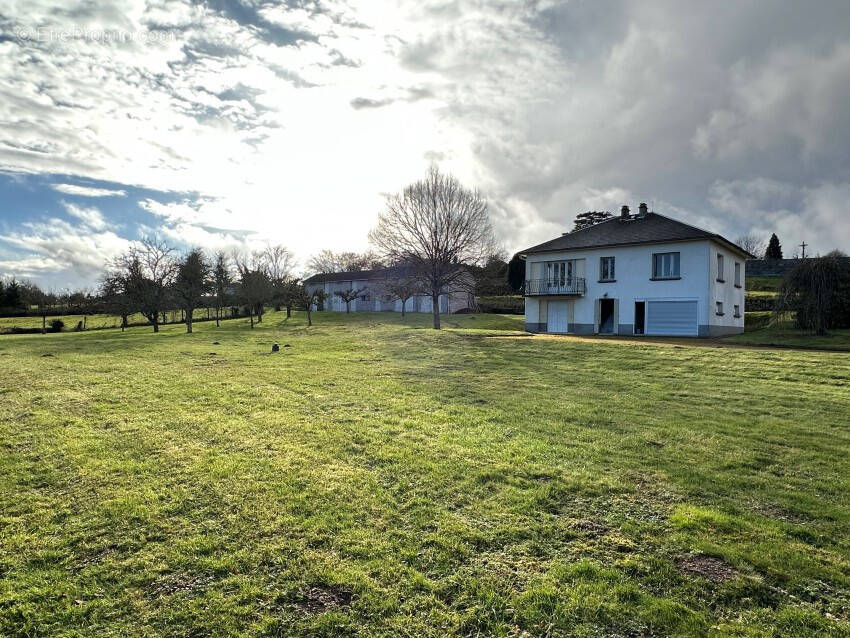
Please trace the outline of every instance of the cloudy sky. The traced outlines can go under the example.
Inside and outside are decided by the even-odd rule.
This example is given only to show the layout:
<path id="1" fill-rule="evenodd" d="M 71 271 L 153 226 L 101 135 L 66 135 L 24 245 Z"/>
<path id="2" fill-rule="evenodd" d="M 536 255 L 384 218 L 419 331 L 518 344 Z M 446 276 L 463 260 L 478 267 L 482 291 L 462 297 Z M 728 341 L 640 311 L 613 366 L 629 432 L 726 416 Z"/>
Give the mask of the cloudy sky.
<path id="1" fill-rule="evenodd" d="M 104 262 L 139 237 L 156 234 L 180 246 L 244 250 L 280 242 L 293 250 L 302 265 L 318 249 L 361 250 L 385 196 L 420 176 L 432 161 L 488 195 L 495 228 L 509 251 L 540 242 L 569 229 L 576 213 L 647 201 L 655 210 L 728 235 L 777 232 L 789 256 L 804 239 L 814 252 L 850 247 L 850 5 L 846 0 L 812 2 L 652 2 L 521 0 L 123 0 L 0 0 L 0 275 L 30 278 L 55 288 L 94 284 Z"/>

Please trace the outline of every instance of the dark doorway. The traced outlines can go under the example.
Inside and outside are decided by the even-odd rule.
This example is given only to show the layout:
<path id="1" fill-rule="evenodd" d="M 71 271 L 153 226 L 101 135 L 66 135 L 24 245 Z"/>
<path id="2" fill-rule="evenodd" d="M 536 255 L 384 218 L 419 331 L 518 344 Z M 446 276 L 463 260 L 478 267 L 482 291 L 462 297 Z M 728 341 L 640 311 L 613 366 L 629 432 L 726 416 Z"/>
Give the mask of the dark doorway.
<path id="1" fill-rule="evenodd" d="M 614 311 L 615 303 L 613 299 L 600 299 L 600 321 L 599 332 L 605 334 L 613 334 L 614 330 Z"/>
<path id="2" fill-rule="evenodd" d="M 645 334 L 645 302 L 641 301 L 635 301 L 634 334 Z"/>

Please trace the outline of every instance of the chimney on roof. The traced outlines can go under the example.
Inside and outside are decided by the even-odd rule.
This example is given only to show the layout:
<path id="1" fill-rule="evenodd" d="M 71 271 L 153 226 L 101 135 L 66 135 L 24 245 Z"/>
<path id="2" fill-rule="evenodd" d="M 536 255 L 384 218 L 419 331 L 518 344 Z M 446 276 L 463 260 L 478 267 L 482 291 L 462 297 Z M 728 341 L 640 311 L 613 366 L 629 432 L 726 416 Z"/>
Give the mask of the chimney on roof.
<path id="1" fill-rule="evenodd" d="M 642 218 L 646 216 L 648 211 L 648 208 L 646 203 L 642 203 L 639 205 L 639 209 L 638 218 Z"/>
<path id="2" fill-rule="evenodd" d="M 621 213 L 620 215 L 621 219 L 628 219 L 629 217 L 629 208 L 627 205 L 623 205 L 621 209 Z"/>

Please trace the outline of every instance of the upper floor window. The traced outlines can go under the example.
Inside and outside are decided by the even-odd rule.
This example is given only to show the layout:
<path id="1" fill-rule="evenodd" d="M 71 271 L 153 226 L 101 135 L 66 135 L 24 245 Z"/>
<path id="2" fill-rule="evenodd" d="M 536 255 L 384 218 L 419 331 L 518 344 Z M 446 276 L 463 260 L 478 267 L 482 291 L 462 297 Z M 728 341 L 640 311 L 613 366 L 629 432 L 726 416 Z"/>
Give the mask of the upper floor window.
<path id="1" fill-rule="evenodd" d="M 600 257 L 600 281 L 615 281 L 615 258 L 613 257 Z"/>
<path id="2" fill-rule="evenodd" d="M 653 279 L 672 279 L 680 277 L 680 252 L 671 252 L 669 253 L 657 253 L 653 255 Z"/>
<path id="3" fill-rule="evenodd" d="M 567 286 L 572 281 L 575 275 L 575 264 L 574 260 L 569 260 L 558 262 L 546 262 L 546 281 L 549 286 Z"/>
<path id="4" fill-rule="evenodd" d="M 734 285 L 737 287 L 741 287 L 741 262 L 735 262 L 734 269 Z"/>
<path id="5" fill-rule="evenodd" d="M 717 282 L 725 282 L 724 275 L 724 255 L 717 253 Z"/>

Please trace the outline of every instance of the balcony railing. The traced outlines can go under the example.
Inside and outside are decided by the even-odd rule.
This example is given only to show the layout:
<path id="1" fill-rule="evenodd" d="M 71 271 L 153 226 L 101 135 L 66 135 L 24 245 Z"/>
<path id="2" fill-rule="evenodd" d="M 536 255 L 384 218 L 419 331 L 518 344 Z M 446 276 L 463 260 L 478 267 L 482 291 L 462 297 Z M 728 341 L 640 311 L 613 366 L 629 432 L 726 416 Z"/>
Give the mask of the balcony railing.
<path id="1" fill-rule="evenodd" d="M 524 295 L 529 296 L 553 295 L 568 296 L 583 296 L 586 291 L 585 278 L 571 277 L 573 278 L 555 279 L 550 280 L 544 279 L 526 280 Z"/>

